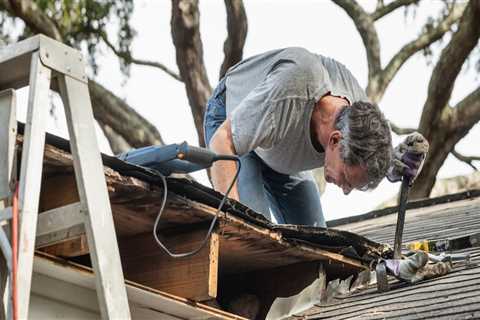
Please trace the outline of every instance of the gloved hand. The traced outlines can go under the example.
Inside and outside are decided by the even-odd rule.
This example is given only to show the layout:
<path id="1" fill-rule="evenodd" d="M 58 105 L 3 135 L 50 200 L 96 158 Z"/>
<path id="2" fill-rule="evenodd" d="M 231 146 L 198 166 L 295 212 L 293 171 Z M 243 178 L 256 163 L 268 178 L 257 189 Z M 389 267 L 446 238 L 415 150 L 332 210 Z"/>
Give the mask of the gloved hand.
<path id="1" fill-rule="evenodd" d="M 396 182 L 401 180 L 404 175 L 410 179 L 410 185 L 411 185 L 420 172 L 422 168 L 425 158 L 429 148 L 429 143 L 420 133 L 415 132 L 407 136 L 404 141 L 394 148 L 392 162 L 386 176 L 390 182 Z"/>

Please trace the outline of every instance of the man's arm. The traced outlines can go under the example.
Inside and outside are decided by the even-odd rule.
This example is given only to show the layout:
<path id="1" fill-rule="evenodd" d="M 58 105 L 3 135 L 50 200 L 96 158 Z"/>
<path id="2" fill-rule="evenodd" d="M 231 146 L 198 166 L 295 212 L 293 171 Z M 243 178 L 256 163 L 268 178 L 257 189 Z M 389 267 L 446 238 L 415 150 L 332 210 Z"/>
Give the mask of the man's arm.
<path id="1" fill-rule="evenodd" d="M 211 176 L 214 189 L 224 194 L 225 194 L 235 175 L 237 168 L 236 162 L 230 161 L 216 161 L 211 168 Z M 209 146 L 211 150 L 218 154 L 229 155 L 236 155 L 236 153 L 232 138 L 231 123 L 229 119 L 227 118 L 214 134 L 210 142 Z M 236 181 L 229 195 L 229 197 L 238 201 L 239 197 L 237 185 Z"/>

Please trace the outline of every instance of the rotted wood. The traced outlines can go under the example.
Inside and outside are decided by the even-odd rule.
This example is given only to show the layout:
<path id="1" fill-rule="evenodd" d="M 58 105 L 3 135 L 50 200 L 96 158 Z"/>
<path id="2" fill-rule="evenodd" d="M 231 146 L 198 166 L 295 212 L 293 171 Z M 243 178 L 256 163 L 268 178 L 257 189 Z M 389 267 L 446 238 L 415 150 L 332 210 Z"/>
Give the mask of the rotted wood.
<path id="1" fill-rule="evenodd" d="M 322 260 L 336 265 L 350 274 L 366 268 L 359 262 L 337 253 L 327 251 L 311 245 L 291 241 L 283 237 L 281 232 L 257 225 L 234 215 L 220 212 L 218 231 L 220 240 L 219 255 L 221 260 L 220 271 L 229 274 L 248 272 L 254 270 L 267 269 L 300 262 Z M 136 178 L 125 176 L 110 168 L 104 166 L 104 171 L 118 237 L 124 239 L 144 233 L 151 232 L 154 220 L 160 208 L 162 196 L 162 191 L 161 187 L 142 181 Z M 45 145 L 45 172 L 42 189 L 40 208 L 44 211 L 78 201 L 78 195 L 72 170 L 72 159 L 70 154 L 50 145 Z M 216 209 L 169 192 L 166 208 L 160 224 L 160 229 L 167 229 L 180 226 L 186 226 L 211 220 L 215 214 Z M 78 242 L 82 234 L 77 234 Z M 69 252 L 64 252 L 63 256 L 68 256 Z M 72 241 L 71 234 L 69 238 L 64 240 Z"/>
<path id="2" fill-rule="evenodd" d="M 157 244 L 151 232 L 121 240 L 119 244 L 125 277 L 132 281 L 179 296 L 199 301 L 204 301 L 216 298 L 217 294 L 219 251 L 219 238 L 217 233 L 212 234 L 204 248 L 198 253 L 193 256 L 179 259 L 168 256 Z M 170 250 L 176 253 L 189 252 L 199 247 L 207 232 L 205 227 L 187 230 L 178 230 L 161 235 L 164 243 Z"/>

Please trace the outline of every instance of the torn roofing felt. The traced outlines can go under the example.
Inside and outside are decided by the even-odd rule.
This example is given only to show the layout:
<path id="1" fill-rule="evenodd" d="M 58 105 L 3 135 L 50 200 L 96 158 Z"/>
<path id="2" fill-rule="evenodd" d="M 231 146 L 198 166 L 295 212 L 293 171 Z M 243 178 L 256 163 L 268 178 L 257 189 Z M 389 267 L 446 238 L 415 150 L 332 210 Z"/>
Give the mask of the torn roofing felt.
<path id="1" fill-rule="evenodd" d="M 255 225 L 279 232 L 286 241 L 297 243 L 304 243 L 362 261 L 366 264 L 388 254 L 392 251 L 389 246 L 374 242 L 356 234 L 346 231 L 316 227 L 288 225 L 277 225 L 270 222 L 260 214 L 234 200 L 228 199 L 224 205 L 222 211 L 240 218 Z M 223 195 L 195 181 L 184 178 L 167 177 L 168 190 L 178 195 L 214 208 L 218 207 Z M 125 176 L 130 176 L 163 188 L 160 174 L 151 169 L 130 164 L 112 156 L 101 154 L 103 164 Z M 69 141 L 54 135 L 46 133 L 46 143 L 64 151 L 70 153 L 70 146 Z M 23 135 L 24 125 L 19 122 L 18 129 L 19 133 Z"/>

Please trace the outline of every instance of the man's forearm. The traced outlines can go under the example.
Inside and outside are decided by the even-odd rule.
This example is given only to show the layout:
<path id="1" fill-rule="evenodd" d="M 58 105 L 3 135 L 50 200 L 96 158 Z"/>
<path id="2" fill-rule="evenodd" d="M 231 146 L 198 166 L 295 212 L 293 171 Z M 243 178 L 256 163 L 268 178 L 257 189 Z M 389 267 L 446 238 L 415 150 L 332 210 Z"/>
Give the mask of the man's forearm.
<path id="1" fill-rule="evenodd" d="M 211 176 L 214 189 L 224 194 L 226 193 L 229 187 L 232 182 L 237 170 L 237 166 L 236 162 L 230 161 L 216 161 L 211 168 Z M 227 119 L 218 129 L 210 141 L 210 149 L 218 154 L 229 155 L 236 155 L 236 154 L 231 135 L 230 121 Z M 239 197 L 237 183 L 235 183 L 230 192 L 229 197 L 239 201 Z"/>

